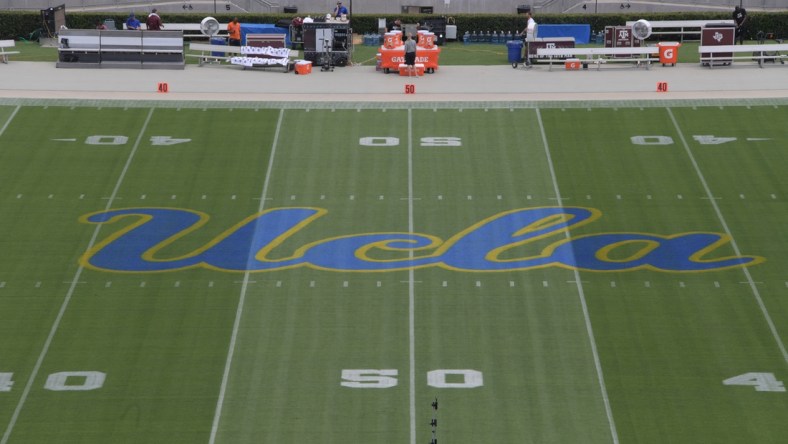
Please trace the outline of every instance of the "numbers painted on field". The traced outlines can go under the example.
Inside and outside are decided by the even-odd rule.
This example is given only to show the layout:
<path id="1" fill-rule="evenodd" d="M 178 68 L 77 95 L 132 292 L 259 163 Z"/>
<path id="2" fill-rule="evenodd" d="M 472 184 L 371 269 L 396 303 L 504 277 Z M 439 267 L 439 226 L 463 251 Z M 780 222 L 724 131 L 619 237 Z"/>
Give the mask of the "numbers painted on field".
<path id="1" fill-rule="evenodd" d="M 462 139 L 458 137 L 422 137 L 419 142 L 420 147 L 457 147 L 462 146 Z M 366 147 L 391 147 L 400 146 L 400 139 L 396 137 L 376 136 L 368 136 L 359 139 L 359 145 Z"/>
<path id="2" fill-rule="evenodd" d="M 129 140 L 127 136 L 119 135 L 92 135 L 87 137 L 84 142 L 86 145 L 101 146 L 119 146 L 126 145 Z M 191 142 L 191 138 L 175 138 L 171 136 L 151 136 L 149 140 L 150 144 L 154 146 L 169 146 Z M 76 141 L 76 139 L 52 139 L 58 141 Z"/>
<path id="3" fill-rule="evenodd" d="M 398 370 L 394 369 L 344 369 L 341 373 L 342 380 L 340 384 L 344 387 L 368 389 L 374 388 L 379 389 L 395 387 L 398 383 Z M 427 372 L 427 385 L 436 388 L 475 388 L 483 386 L 483 375 L 481 371 L 466 369 L 440 369 Z"/>
<path id="4" fill-rule="evenodd" d="M 758 372 L 749 372 L 726 379 L 723 382 L 724 385 L 731 385 L 750 386 L 754 387 L 756 391 L 769 392 L 786 392 L 783 382 L 776 379 L 775 375 L 772 373 Z"/>
<path id="5" fill-rule="evenodd" d="M 670 145 L 674 144 L 674 140 L 670 136 L 656 135 L 637 135 L 630 138 L 632 144 L 641 146 L 658 145 Z M 735 142 L 739 139 L 735 137 L 719 137 L 712 135 L 693 135 L 692 138 L 701 145 L 719 145 L 731 142 Z M 767 141 L 773 139 L 767 138 L 758 138 L 748 137 L 745 141 L 750 142 Z"/>
<path id="6" fill-rule="evenodd" d="M 88 391 L 98 389 L 102 387 L 106 378 L 106 374 L 98 371 L 65 371 L 50 374 L 47 379 L 44 385 L 45 389 L 53 391 Z M 12 372 L 0 372 L 0 392 L 10 392 L 14 384 Z"/>

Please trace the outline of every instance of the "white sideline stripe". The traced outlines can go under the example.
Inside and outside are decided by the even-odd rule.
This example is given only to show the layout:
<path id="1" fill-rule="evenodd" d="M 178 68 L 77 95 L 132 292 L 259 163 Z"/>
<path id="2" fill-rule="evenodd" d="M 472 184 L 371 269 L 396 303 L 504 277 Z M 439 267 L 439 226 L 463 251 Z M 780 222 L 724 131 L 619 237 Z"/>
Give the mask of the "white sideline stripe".
<path id="1" fill-rule="evenodd" d="M 227 357 L 223 374 L 210 435 L 209 444 L 215 444 L 228 383 L 230 371 L 232 365 L 237 338 L 246 295 L 250 278 L 250 271 L 248 266 L 244 273 L 244 277 L 229 345 Z M 276 152 L 284 112 L 284 108 L 280 110 L 271 151 L 258 209 L 258 214 L 264 210 L 274 159 Z M 248 254 L 248 263 L 253 258 L 254 254 L 250 247 Z"/>
<path id="2" fill-rule="evenodd" d="M 583 285 L 581 281 L 579 271 L 575 269 L 574 273 L 578 294 L 582 309 L 594 362 L 601 393 L 613 443 L 618 444 L 619 440 L 606 387 L 601 364 L 586 302 Z M 563 207 L 560 191 L 548 143 L 544 126 L 539 108 L 535 109 L 539 126 L 554 189 L 557 200 L 559 206 Z M 567 240 L 571 239 L 568 229 L 563 231 Z"/>
<path id="3" fill-rule="evenodd" d="M 415 273 L 412 263 L 414 256 L 413 249 L 409 249 L 409 259 L 410 263 L 409 272 L 409 371 L 409 400 L 410 422 L 410 444 L 416 444 L 416 416 L 415 393 Z M 408 201 L 408 233 L 415 233 L 414 219 L 413 160 L 413 140 L 412 117 L 412 109 L 408 107 Z"/>
<path id="4" fill-rule="evenodd" d="M 84 267 L 80 264 L 71 282 L 59 311 L 55 319 L 25 386 L 5 432 L 3 436 L 0 440 L 0 444 L 6 444 L 8 441 L 35 380 L 46 356 L 63 317 L 72 297 Z M 138 135 L 134 145 L 116 183 L 111 196 L 116 196 L 123 182 L 127 172 L 133 159 L 153 114 L 155 108 L 151 108 L 143 125 Z M 97 224 L 89 242 L 86 251 L 90 250 L 94 246 L 102 224 Z M 107 203 L 104 210 L 106 211 L 110 209 L 114 200 L 110 198 Z"/>
<path id="5" fill-rule="evenodd" d="M 7 128 L 18 112 L 21 107 L 21 105 L 17 105 L 17 106 L 9 117 L 5 123 L 1 129 L 0 127 L 0 136 L 2 136 Z"/>
<path id="6" fill-rule="evenodd" d="M 754 297 L 778 346 L 784 361 L 788 364 L 788 352 L 761 297 L 760 293 L 753 278 L 748 267 L 741 267 Z M 713 194 L 683 134 L 670 108 L 666 108 L 668 113 L 681 140 L 685 150 L 707 195 L 712 198 Z M 736 256 L 742 257 L 741 252 L 715 199 L 709 199 L 710 202 L 725 232 L 729 237 L 731 246 Z"/>

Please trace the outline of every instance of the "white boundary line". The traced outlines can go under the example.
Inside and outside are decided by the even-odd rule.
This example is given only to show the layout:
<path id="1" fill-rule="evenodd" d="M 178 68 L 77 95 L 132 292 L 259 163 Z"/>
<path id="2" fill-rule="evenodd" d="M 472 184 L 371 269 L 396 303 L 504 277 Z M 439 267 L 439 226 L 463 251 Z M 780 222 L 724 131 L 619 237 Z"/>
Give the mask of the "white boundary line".
<path id="1" fill-rule="evenodd" d="M 230 371 L 232 366 L 235 349 L 247 291 L 250 280 L 250 267 L 247 267 L 244 276 L 241 289 L 232 332 L 228 347 L 228 351 L 215 411 L 209 442 L 211 444 L 215 443 L 227 388 Z M 284 108 L 280 110 L 267 169 L 261 194 L 260 203 L 258 207 L 258 213 L 264 210 L 272 170 L 284 113 Z M 248 253 L 247 263 L 250 263 L 255 254 L 251 249 Z"/>
<path id="2" fill-rule="evenodd" d="M 415 374 L 415 273 L 412 264 L 414 257 L 413 249 L 409 249 L 409 259 L 410 261 L 408 285 L 409 291 L 409 374 L 410 384 L 409 388 L 410 418 L 410 444 L 416 444 L 416 431 Z M 415 232 L 414 222 L 413 195 L 413 142 L 412 119 L 412 109 L 408 108 L 408 219 L 408 230 L 410 234 Z"/>
<path id="3" fill-rule="evenodd" d="M 8 427 L 0 440 L 0 444 L 6 444 L 8 441 L 28 396 L 34 381 L 47 354 L 62 319 L 69 304 L 84 268 L 81 264 L 80 264 L 71 282 L 68 290 L 58 313 L 47 337 L 18 403 L 10 420 Z M 137 139 L 130 153 L 104 209 L 106 211 L 110 209 L 116 197 L 145 132 L 153 114 L 155 108 L 151 108 L 143 125 L 137 137 Z M 101 224 L 98 224 L 94 230 L 86 250 L 90 250 L 95 243 L 101 228 Z"/>
<path id="4" fill-rule="evenodd" d="M 730 238 L 730 242 L 736 256 L 742 256 L 741 252 L 727 224 L 717 203 L 703 174 L 670 108 L 666 108 L 668 113 L 681 140 L 685 150 L 702 184 L 712 206 L 726 234 Z M 748 267 L 741 267 L 754 297 L 764 317 L 782 355 L 784 361 L 788 364 L 788 352 L 762 299 L 760 293 L 750 272 Z"/>
<path id="5" fill-rule="evenodd" d="M 619 440 L 605 383 L 603 372 L 591 323 L 583 287 L 579 272 L 576 268 L 574 274 L 579 299 L 581 304 L 597 375 L 604 406 L 608 421 L 613 444 L 618 444 Z M 558 184 L 542 119 L 539 107 L 535 110 L 539 125 L 542 139 L 558 206 L 563 207 L 560 191 Z M 565 237 L 569 240 L 571 237 L 568 230 L 564 230 Z"/>
<path id="6" fill-rule="evenodd" d="M 21 107 L 21 105 L 17 105 L 16 107 L 3 126 L 0 130 L 0 136 L 2 136 L 7 128 L 10 124 Z"/>

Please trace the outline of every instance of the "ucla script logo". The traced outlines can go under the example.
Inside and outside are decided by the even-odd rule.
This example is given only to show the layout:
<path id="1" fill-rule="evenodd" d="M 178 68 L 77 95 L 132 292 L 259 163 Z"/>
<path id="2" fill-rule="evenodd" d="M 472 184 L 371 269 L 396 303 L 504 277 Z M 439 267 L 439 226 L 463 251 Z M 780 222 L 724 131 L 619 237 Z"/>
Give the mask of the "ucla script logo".
<path id="1" fill-rule="evenodd" d="M 520 271 L 548 267 L 557 267 L 587 271 L 614 271 L 652 270 L 670 272 L 699 272 L 754 265 L 765 259 L 754 256 L 721 256 L 714 251 L 729 243 L 731 239 L 725 234 L 706 232 L 692 232 L 669 235 L 642 233 L 604 233 L 567 236 L 569 230 L 590 223 L 602 215 L 597 209 L 574 207 L 548 207 L 517 209 L 496 214 L 475 224 L 445 240 L 432 235 L 415 233 L 374 233 L 340 236 L 311 242 L 292 251 L 285 251 L 284 242 L 329 213 L 326 209 L 297 207 L 272 209 L 250 216 L 191 253 L 178 257 L 167 257 L 163 250 L 208 222 L 208 215 L 191 210 L 162 208 L 134 208 L 103 211 L 83 216 L 80 220 L 87 223 L 111 225 L 126 219 L 123 227 L 96 245 L 81 258 L 82 265 L 94 269 L 119 272 L 157 272 L 181 270 L 198 267 L 234 272 L 258 272 L 304 267 L 333 271 L 382 272 L 434 266 L 457 271 Z"/>

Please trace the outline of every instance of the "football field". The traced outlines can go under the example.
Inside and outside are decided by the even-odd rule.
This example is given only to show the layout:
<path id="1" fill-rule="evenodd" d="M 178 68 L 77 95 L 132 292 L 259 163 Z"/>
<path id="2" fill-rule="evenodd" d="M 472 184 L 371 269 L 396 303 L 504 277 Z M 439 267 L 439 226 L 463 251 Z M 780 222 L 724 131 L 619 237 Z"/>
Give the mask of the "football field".
<path id="1" fill-rule="evenodd" d="M 788 436 L 788 223 L 788 103 L 764 100 L 718 103 L 573 103 L 518 107 L 294 104 L 283 109 L 248 104 L 81 102 L 42 101 L 0 106 L 0 444 L 13 443 L 430 443 L 474 444 L 483 443 L 780 443 Z"/>

